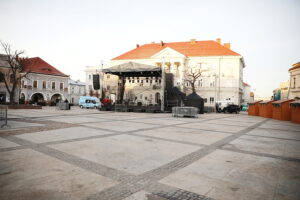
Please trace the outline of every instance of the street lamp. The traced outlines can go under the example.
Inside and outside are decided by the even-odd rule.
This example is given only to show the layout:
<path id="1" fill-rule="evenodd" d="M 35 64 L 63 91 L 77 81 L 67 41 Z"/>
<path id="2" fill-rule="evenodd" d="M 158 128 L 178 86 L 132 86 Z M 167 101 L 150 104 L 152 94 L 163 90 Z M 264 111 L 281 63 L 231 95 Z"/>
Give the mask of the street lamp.
<path id="1" fill-rule="evenodd" d="M 165 63 L 165 57 L 162 57 L 162 64 L 161 68 L 162 78 L 161 95 L 161 111 L 164 112 L 164 101 L 165 85 L 165 71 L 164 67 Z"/>

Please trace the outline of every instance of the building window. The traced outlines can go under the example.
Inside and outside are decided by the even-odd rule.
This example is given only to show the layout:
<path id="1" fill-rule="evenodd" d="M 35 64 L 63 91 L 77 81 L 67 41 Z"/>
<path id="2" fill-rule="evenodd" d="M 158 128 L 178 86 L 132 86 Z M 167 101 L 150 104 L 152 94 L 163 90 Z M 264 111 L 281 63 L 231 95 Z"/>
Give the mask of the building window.
<path id="1" fill-rule="evenodd" d="M 211 104 L 214 103 L 214 97 L 210 97 L 210 102 Z"/>
<path id="2" fill-rule="evenodd" d="M 204 103 L 207 103 L 207 98 L 204 98 Z"/>
<path id="3" fill-rule="evenodd" d="M 26 81 L 22 80 L 21 85 L 22 88 L 24 88 L 25 82 Z"/>
<path id="4" fill-rule="evenodd" d="M 110 75 L 107 75 L 107 79 L 111 78 L 110 77 Z"/>
<path id="5" fill-rule="evenodd" d="M 143 97 L 142 93 L 141 95 L 140 93 L 140 99 L 144 98 Z"/>
<path id="6" fill-rule="evenodd" d="M 296 77 L 294 77 L 293 80 L 294 87 L 292 88 L 296 88 Z"/>
<path id="7" fill-rule="evenodd" d="M 214 81 L 210 83 L 210 87 L 214 87 L 215 85 Z"/>
<path id="8" fill-rule="evenodd" d="M 198 86 L 201 87 L 202 87 L 202 80 L 201 78 L 198 82 Z"/>
<path id="9" fill-rule="evenodd" d="M 45 89 L 46 87 L 46 81 L 43 81 L 42 84 L 42 88 Z"/>
<path id="10" fill-rule="evenodd" d="M 33 88 L 37 88 L 37 80 L 34 80 L 33 83 Z"/>
<path id="11" fill-rule="evenodd" d="M 52 82 L 52 89 L 55 90 L 55 82 Z"/>
<path id="12" fill-rule="evenodd" d="M 63 90 L 63 83 L 60 83 L 60 90 Z"/>

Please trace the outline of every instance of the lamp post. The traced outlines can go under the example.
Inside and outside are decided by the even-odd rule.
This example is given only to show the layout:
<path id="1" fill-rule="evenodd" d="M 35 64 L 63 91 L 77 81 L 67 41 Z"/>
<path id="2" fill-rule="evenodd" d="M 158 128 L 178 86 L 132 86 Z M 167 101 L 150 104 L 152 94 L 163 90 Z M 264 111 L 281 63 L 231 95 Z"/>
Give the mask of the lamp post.
<path id="1" fill-rule="evenodd" d="M 162 78 L 161 95 L 161 111 L 164 112 L 164 102 L 165 104 L 164 99 L 165 94 L 164 96 L 165 90 L 165 67 L 164 69 L 165 61 L 165 57 L 163 57 L 162 60 L 162 64 L 161 68 Z"/>

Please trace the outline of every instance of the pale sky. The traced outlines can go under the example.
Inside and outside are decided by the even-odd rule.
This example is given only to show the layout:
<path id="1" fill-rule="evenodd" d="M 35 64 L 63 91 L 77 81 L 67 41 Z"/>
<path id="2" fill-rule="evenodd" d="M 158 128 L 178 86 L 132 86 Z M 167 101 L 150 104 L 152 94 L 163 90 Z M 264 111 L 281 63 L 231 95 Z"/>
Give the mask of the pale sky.
<path id="1" fill-rule="evenodd" d="M 244 72 L 244 81 L 251 85 L 257 96 L 272 96 L 272 90 L 278 87 L 280 82 L 288 80 L 289 76 L 288 70 L 292 64 L 300 61 L 300 0 L 215 0 L 204 1 L 200 0 L 122 0 L 84 0 L 80 1 L 70 0 L 0 0 L 0 40 L 10 43 L 16 49 L 24 49 L 28 57 L 34 57 L 38 56 L 65 73 L 71 75 L 71 79 L 80 79 L 85 82 L 84 68 L 90 65 L 95 66 L 100 64 L 102 59 L 106 64 L 111 59 L 134 48 L 138 44 L 163 41 L 167 42 L 188 41 L 193 38 L 200 40 L 214 40 L 219 37 L 225 42 L 231 43 L 231 49 L 239 53 L 244 57 L 246 65 Z"/>

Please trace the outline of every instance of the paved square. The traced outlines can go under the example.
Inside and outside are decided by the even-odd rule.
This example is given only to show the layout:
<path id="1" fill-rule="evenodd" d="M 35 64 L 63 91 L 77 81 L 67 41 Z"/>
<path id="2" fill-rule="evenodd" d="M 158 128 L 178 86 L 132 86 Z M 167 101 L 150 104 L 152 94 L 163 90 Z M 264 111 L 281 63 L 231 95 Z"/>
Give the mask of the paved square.
<path id="1" fill-rule="evenodd" d="M 105 122 L 87 123 L 83 124 L 84 126 L 91 127 L 100 128 L 108 130 L 124 132 L 137 130 L 142 129 L 153 128 L 159 126 L 157 125 L 153 125 L 149 124 L 132 122 L 126 121 L 119 121 L 115 122 L 111 121 L 112 122 Z M 116 119 L 118 119 L 117 117 Z"/>
<path id="2" fill-rule="evenodd" d="M 111 134 L 111 132 L 101 130 L 97 130 L 92 128 L 82 127 L 73 127 L 69 128 L 55 130 L 39 132 L 31 133 L 29 133 L 15 136 L 35 143 L 44 143 L 48 142 L 61 141 L 75 139 L 89 137 L 96 136 L 100 135 Z"/>
<path id="3" fill-rule="evenodd" d="M 110 179 L 87 171 L 50 157 L 35 151 L 26 149 L 27 150 L 18 150 L 7 152 L 0 152 L 0 166 L 1 164 L 0 172 L 1 176 L 0 183 L 1 187 L 0 191 L 0 199 L 78 199 L 83 199 L 89 196 L 90 193 L 94 193 L 117 184 L 117 182 Z"/>
<path id="4" fill-rule="evenodd" d="M 272 138 L 258 137 L 259 136 L 244 135 L 237 139 L 226 145 L 225 148 L 234 149 L 232 150 L 238 149 L 248 151 L 261 153 L 265 153 L 273 155 L 288 157 L 296 158 L 300 158 L 300 141 L 286 140 Z"/>
<path id="5" fill-rule="evenodd" d="M 192 128 L 200 130 L 205 130 L 218 131 L 228 133 L 235 133 L 246 128 L 247 127 L 245 127 L 230 125 L 213 124 L 203 123 L 199 122 L 201 123 L 186 124 L 182 125 L 178 125 L 178 127 Z"/>
<path id="6" fill-rule="evenodd" d="M 18 144 L 11 142 L 10 141 L 3 138 L 0 138 L 0 148 L 6 148 L 20 146 Z"/>
<path id="7" fill-rule="evenodd" d="M 221 150 L 217 150 L 209 155 L 163 179 L 160 182 L 179 188 L 211 197 L 215 199 L 222 199 L 226 200 L 239 199 L 247 199 L 251 200 L 255 199 L 259 200 L 264 199 L 264 200 L 273 199 L 273 196 L 285 196 L 285 198 L 297 199 L 300 194 L 297 188 L 300 183 L 298 170 L 300 170 L 299 164 L 287 161 L 283 161 L 271 158 L 267 158 L 230 152 Z M 289 188 L 289 191 L 281 192 L 285 188 Z M 283 170 L 283 175 L 279 172 Z M 285 182 L 289 186 L 284 186 Z"/>
<path id="8" fill-rule="evenodd" d="M 201 130 L 192 129 L 177 127 L 164 127 L 166 128 L 161 128 L 153 130 L 141 131 L 140 131 L 135 134 L 142 135 L 166 139 L 187 142 L 191 143 L 208 145 L 211 144 L 231 135 L 231 134 L 227 133 L 223 133 L 211 131 Z"/>
<path id="9" fill-rule="evenodd" d="M 88 140 L 63 144 L 51 145 L 50 147 L 85 159 L 130 173 L 137 175 L 144 172 L 151 170 L 194 151 L 200 148 L 200 147 L 170 142 L 127 135 L 118 135 L 120 136 L 115 136 L 97 139 Z"/>
<path id="10" fill-rule="evenodd" d="M 299 186 L 300 182 L 300 125 L 289 122 L 250 116 L 243 114 L 222 114 L 213 113 L 201 115 L 197 118 L 173 118 L 170 113 L 139 113 L 107 112 L 90 109 L 81 109 L 74 107 L 67 111 L 57 110 L 52 107 L 44 107 L 40 110 L 8 110 L 10 128 L 0 129 L 0 199 L 9 200 L 13 199 L 22 200 L 90 199 L 109 200 L 201 200 L 205 199 L 218 200 L 250 200 L 254 199 L 273 200 L 300 200 Z"/>

